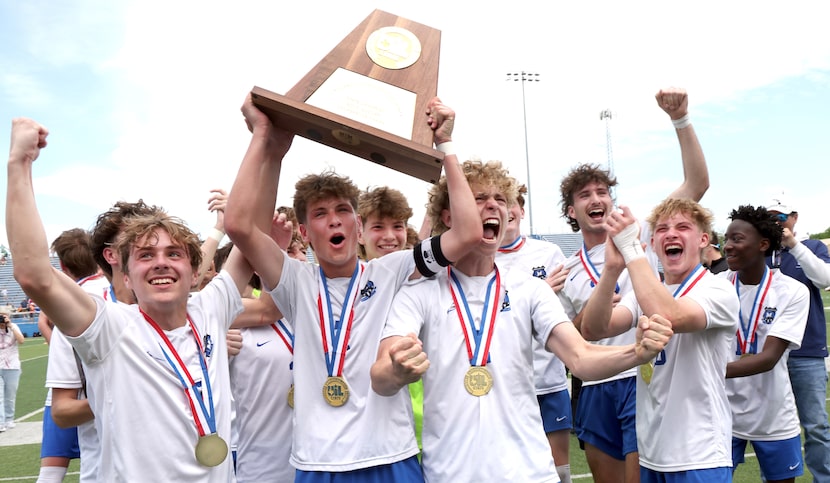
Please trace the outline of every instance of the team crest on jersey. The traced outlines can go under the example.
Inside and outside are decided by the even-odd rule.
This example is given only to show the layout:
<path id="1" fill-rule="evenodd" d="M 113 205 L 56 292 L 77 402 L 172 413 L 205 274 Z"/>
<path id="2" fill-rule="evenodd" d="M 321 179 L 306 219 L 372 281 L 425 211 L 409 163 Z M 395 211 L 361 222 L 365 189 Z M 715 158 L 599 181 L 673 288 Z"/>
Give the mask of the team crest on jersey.
<path id="1" fill-rule="evenodd" d="M 508 292 L 506 289 L 503 302 L 501 308 L 501 312 L 511 311 L 510 310 L 510 303 L 509 299 Z"/>
<path id="2" fill-rule="evenodd" d="M 211 334 L 206 334 L 203 339 L 205 357 L 210 358 L 213 350 L 214 344 L 210 335 Z"/>
<path id="3" fill-rule="evenodd" d="M 370 280 L 366 285 L 360 292 L 361 296 L 361 301 L 365 301 L 369 299 L 376 291 L 376 287 L 374 283 Z"/>
<path id="4" fill-rule="evenodd" d="M 762 317 L 762 322 L 765 324 L 771 324 L 775 317 L 777 311 L 777 307 L 765 307 Z"/>
<path id="5" fill-rule="evenodd" d="M 547 274 L 544 266 L 539 266 L 541 267 L 534 267 L 532 271 L 532 276 L 536 278 L 545 279 L 547 278 Z"/>

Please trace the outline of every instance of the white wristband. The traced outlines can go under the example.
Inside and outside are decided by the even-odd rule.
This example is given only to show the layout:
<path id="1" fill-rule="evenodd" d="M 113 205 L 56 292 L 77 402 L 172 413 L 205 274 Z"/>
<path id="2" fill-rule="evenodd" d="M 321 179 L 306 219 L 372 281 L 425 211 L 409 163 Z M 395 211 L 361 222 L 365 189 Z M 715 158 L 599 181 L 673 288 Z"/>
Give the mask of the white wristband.
<path id="1" fill-rule="evenodd" d="M 456 153 L 454 147 L 453 141 L 448 141 L 443 143 L 436 145 L 436 149 L 446 155 L 455 155 Z"/>
<path id="2" fill-rule="evenodd" d="M 216 228 L 213 228 L 211 232 L 207 237 L 214 240 L 218 243 L 222 243 L 221 242 L 226 234 L 220 230 Z"/>
<path id="3" fill-rule="evenodd" d="M 622 255 L 626 265 L 635 260 L 640 258 L 644 258 L 645 254 L 639 239 L 639 229 L 637 223 L 633 223 L 625 227 L 622 232 L 612 237 L 614 243 Z"/>
<path id="4" fill-rule="evenodd" d="M 675 128 L 679 130 L 682 129 L 689 127 L 691 124 L 688 113 L 682 117 L 678 119 L 674 120 L 672 120 L 672 122 Z"/>

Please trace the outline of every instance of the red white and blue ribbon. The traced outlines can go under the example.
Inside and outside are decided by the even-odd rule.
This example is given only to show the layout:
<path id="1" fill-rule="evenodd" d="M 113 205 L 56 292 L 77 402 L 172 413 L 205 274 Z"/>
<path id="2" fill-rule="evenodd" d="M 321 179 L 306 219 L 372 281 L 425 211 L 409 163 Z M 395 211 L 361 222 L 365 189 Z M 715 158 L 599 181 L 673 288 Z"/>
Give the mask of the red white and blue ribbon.
<path id="1" fill-rule="evenodd" d="M 345 361 L 345 354 L 349 339 L 352 324 L 354 317 L 354 306 L 360 292 L 357 287 L 358 282 L 363 271 L 363 265 L 358 261 L 349 283 L 343 302 L 340 315 L 338 319 L 333 316 L 330 296 L 325 275 L 321 266 L 319 270 L 318 283 L 318 308 L 323 348 L 329 377 L 336 376 L 341 377 Z"/>
<path id="2" fill-rule="evenodd" d="M 755 339 L 756 332 L 763 310 L 763 304 L 772 282 L 773 273 L 769 268 L 765 266 L 764 274 L 757 288 L 749 316 L 749 320 L 745 322 L 743 315 L 743 306 L 739 309 L 740 328 L 736 331 L 738 340 L 739 348 L 741 354 L 746 354 L 750 353 L 750 348 Z M 740 299 L 740 282 L 737 271 L 731 277 L 738 296 Z"/>
<path id="3" fill-rule="evenodd" d="M 484 366 L 490 361 L 489 356 L 490 346 L 496 319 L 500 309 L 501 290 L 500 275 L 497 267 L 495 273 L 488 282 L 479 325 L 476 324 L 469 307 L 467 300 L 460 282 L 453 272 L 451 267 L 447 267 L 449 280 L 449 286 L 458 318 L 464 334 L 468 356 L 471 366 Z"/>
<path id="4" fill-rule="evenodd" d="M 587 247 L 584 242 L 578 254 L 580 261 L 585 271 L 588 275 L 591 281 L 591 287 L 594 288 L 599 282 L 601 275 L 599 271 L 591 261 L 588 252 Z M 618 282 L 615 288 L 615 293 L 620 293 L 620 288 Z"/>
<path id="5" fill-rule="evenodd" d="M 291 331 L 288 326 L 284 321 L 285 320 L 279 319 L 276 324 L 271 324 L 271 326 L 283 342 L 291 354 L 293 355 L 294 341 L 294 335 Z"/>
<path id="6" fill-rule="evenodd" d="M 673 298 L 677 299 L 684 296 L 705 276 L 710 272 L 699 263 L 694 270 L 687 276 L 673 294 Z"/>
<path id="7" fill-rule="evenodd" d="M 514 241 L 506 245 L 501 246 L 498 250 L 501 253 L 506 253 L 515 252 L 521 249 L 525 243 L 526 238 L 520 235 L 514 240 Z"/>
<path id="8" fill-rule="evenodd" d="M 216 433 L 215 408 L 213 402 L 211 385 L 202 343 L 195 325 L 188 313 L 187 320 L 197 345 L 200 364 L 203 374 L 203 380 L 197 383 L 193 378 L 178 352 L 158 324 L 148 315 L 140 309 L 142 315 L 159 336 L 159 346 L 172 369 L 181 382 L 192 413 L 199 436 Z M 201 387 L 205 387 L 208 398 L 206 405 Z"/>

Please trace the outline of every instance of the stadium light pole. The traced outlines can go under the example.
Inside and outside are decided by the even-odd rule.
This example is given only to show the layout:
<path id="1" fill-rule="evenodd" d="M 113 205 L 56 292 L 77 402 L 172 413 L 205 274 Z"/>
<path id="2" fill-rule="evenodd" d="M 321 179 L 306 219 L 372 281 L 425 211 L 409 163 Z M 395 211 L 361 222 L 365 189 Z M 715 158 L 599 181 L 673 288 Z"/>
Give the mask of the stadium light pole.
<path id="1" fill-rule="evenodd" d="M 529 221 L 530 235 L 534 235 L 534 231 L 533 216 L 531 198 L 532 196 L 528 141 L 527 119 L 526 108 L 525 82 L 539 82 L 540 78 L 538 73 L 531 73 L 523 71 L 517 73 L 507 73 L 507 81 L 521 82 L 522 92 L 523 121 L 524 123 L 524 135 L 526 166 L 527 192 L 526 204 Z"/>

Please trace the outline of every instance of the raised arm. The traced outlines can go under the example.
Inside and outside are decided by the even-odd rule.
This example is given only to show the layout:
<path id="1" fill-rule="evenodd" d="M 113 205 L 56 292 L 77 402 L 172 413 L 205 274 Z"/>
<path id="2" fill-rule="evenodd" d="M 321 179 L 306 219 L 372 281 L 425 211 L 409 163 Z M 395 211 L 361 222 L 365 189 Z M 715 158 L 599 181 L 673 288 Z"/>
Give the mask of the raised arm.
<path id="1" fill-rule="evenodd" d="M 21 287 L 43 311 L 53 315 L 50 320 L 68 336 L 78 336 L 92 323 L 96 313 L 95 303 L 73 280 L 51 266 L 49 258 L 49 248 L 44 228 L 36 205 L 32 180 L 32 165 L 46 145 L 47 129 L 31 119 L 19 118 L 13 120 L 8 165 L 6 215 L 6 227 L 10 248 L 14 258 L 14 276 Z"/>
<path id="2" fill-rule="evenodd" d="M 606 220 L 609 236 L 618 250 L 623 256 L 640 307 L 646 316 L 658 314 L 670 320 L 675 333 L 700 331 L 706 328 L 707 320 L 706 313 L 698 303 L 689 298 L 682 297 L 676 300 L 654 274 L 648 261 L 645 257 L 639 237 L 640 230 L 635 218 L 628 207 L 621 206 L 621 211 L 615 211 L 609 214 Z M 640 249 L 635 251 L 634 246 Z"/>
<path id="3" fill-rule="evenodd" d="M 212 189 L 208 202 L 208 210 L 216 213 L 216 222 L 210 233 L 204 240 L 201 246 L 201 250 L 203 256 L 197 279 L 194 285 L 196 288 L 200 287 L 208 270 L 210 269 L 213 262 L 214 256 L 224 235 L 224 213 L 227 203 L 228 196 L 225 190 L 219 189 Z"/>
<path id="4" fill-rule="evenodd" d="M 688 116 L 688 96 L 685 89 L 671 87 L 666 89 L 661 89 L 655 96 L 658 105 L 667 113 L 674 124 L 680 146 L 684 178 L 684 182 L 667 197 L 673 198 L 687 198 L 699 201 L 708 189 L 710 184 L 707 166 L 703 152 L 693 127 Z"/>
<path id="5" fill-rule="evenodd" d="M 225 226 L 226 232 L 267 286 L 273 288 L 279 282 L 285 255 L 269 234 L 276 203 L 276 195 L 282 160 L 290 147 L 293 135 L 287 132 L 274 128 L 269 118 L 255 107 L 249 94 L 246 98 L 241 109 L 252 135 L 248 149 L 243 159 L 229 197 L 225 215 Z"/>
<path id="6" fill-rule="evenodd" d="M 433 130 L 433 139 L 437 148 L 445 154 L 442 163 L 444 175 L 446 179 L 449 196 L 450 214 L 452 222 L 451 228 L 442 234 L 440 240 L 440 246 L 444 257 L 452 263 L 458 260 L 480 241 L 483 234 L 481 219 L 473 194 L 454 149 L 452 142 L 452 134 L 455 118 L 455 112 L 450 108 L 442 103 L 440 99 L 435 98 L 429 102 L 427 110 L 427 122 Z"/>
<path id="7" fill-rule="evenodd" d="M 822 290 L 830 286 L 830 256 L 826 247 L 823 243 L 816 243 L 814 250 L 804 244 L 797 241 L 789 228 L 784 228 L 784 236 L 781 244 L 790 248 L 790 252 L 796 259 L 803 269 L 805 274 L 815 286 Z"/>

